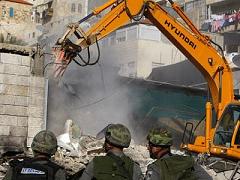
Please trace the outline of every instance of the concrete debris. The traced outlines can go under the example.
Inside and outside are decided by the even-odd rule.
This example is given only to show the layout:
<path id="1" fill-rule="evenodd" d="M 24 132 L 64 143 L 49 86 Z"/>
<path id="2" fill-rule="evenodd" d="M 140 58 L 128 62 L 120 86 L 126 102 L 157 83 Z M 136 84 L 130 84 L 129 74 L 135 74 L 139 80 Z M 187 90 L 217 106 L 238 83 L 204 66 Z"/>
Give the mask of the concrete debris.
<path id="1" fill-rule="evenodd" d="M 63 148 L 58 148 L 58 150 L 55 156 L 54 157 L 54 161 L 65 168 L 67 170 L 68 174 L 72 175 L 86 167 L 87 164 L 92 160 L 94 156 L 100 156 L 105 154 L 102 149 L 104 141 L 102 140 L 98 140 L 95 138 L 91 136 L 82 135 L 80 139 L 79 140 L 79 150 L 77 156 L 73 155 L 72 154 L 72 153 L 67 150 Z"/>
<path id="2" fill-rule="evenodd" d="M 124 152 L 135 161 L 139 163 L 141 168 L 142 172 L 146 172 L 147 168 L 147 165 L 152 162 L 153 162 L 153 159 L 150 158 L 149 153 L 146 146 L 141 145 L 137 145 L 133 142 L 132 142 L 129 148 L 125 149 Z"/>
<path id="3" fill-rule="evenodd" d="M 68 155 L 73 156 L 80 156 L 80 147 L 81 129 L 70 119 L 68 119 L 65 123 L 64 130 L 63 134 L 62 134 L 57 137 L 58 145 L 60 147 L 64 149 L 68 152 Z"/>
<path id="4" fill-rule="evenodd" d="M 3 43 L 0 43 L 0 52 L 3 53 L 7 53 L 16 54 L 24 56 L 28 56 L 34 54 L 34 52 L 37 50 L 32 47 L 25 46 L 15 45 Z"/>
<path id="5" fill-rule="evenodd" d="M 6 173 L 9 165 L 7 164 L 9 163 L 3 163 L 1 164 L 0 165 L 0 179 L 4 179 L 3 178 Z"/>

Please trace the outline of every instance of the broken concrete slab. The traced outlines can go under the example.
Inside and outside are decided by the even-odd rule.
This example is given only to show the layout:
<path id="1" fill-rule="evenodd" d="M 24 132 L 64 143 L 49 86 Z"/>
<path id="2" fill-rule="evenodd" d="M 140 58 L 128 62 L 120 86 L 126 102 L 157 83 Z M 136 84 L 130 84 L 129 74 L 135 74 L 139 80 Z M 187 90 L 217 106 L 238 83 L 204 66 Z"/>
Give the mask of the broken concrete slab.
<path id="1" fill-rule="evenodd" d="M 0 43 L 0 53 L 7 53 L 16 54 L 20 55 L 25 56 L 33 55 L 36 50 L 34 47 L 24 46 L 14 45 L 12 44 Z"/>

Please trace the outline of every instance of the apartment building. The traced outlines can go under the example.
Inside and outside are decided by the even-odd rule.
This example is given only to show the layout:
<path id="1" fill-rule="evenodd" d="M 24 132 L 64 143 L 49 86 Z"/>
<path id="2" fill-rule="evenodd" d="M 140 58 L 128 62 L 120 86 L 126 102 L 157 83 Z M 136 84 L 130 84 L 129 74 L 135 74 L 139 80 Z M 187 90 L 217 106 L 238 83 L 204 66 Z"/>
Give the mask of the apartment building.
<path id="1" fill-rule="evenodd" d="M 236 52 L 240 52 L 240 38 L 239 34 L 240 26 L 240 5 L 239 0 L 207 0 L 206 3 L 208 11 L 208 19 L 210 23 L 212 32 L 218 32 L 223 34 L 225 42 L 225 50 L 227 53 Z"/>
<path id="2" fill-rule="evenodd" d="M 142 22 L 139 23 L 135 22 L 136 23 L 129 24 L 119 29 L 118 30 L 102 40 L 101 58 L 104 63 L 107 63 L 119 68 L 119 75 L 126 77 L 141 78 L 145 79 L 149 76 L 153 68 L 164 66 L 177 63 L 182 61 L 186 59 L 184 55 L 159 31 L 156 27 L 151 24 Z"/>

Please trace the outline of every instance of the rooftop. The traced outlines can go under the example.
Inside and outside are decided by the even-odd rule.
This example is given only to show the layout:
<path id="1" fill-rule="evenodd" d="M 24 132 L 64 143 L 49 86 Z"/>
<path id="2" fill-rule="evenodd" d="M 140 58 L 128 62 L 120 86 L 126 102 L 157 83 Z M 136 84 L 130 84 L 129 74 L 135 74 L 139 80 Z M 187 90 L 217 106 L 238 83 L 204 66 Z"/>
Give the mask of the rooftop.
<path id="1" fill-rule="evenodd" d="M 4 0 L 7 1 L 16 3 L 30 5 L 34 5 L 24 0 Z"/>

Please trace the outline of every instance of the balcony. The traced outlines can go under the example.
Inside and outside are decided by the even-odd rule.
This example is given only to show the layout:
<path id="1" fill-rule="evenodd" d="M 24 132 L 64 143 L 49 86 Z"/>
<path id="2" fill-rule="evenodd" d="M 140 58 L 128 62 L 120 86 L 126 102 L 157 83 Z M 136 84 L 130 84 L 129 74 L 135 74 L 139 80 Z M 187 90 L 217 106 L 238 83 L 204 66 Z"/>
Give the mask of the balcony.
<path id="1" fill-rule="evenodd" d="M 216 32 L 220 33 L 229 32 L 239 31 L 240 29 L 240 11 L 236 12 L 236 11 L 231 12 L 233 13 L 229 13 L 218 15 L 211 15 L 211 20 L 207 20 L 201 27 L 201 30 L 211 32 Z"/>
<path id="2" fill-rule="evenodd" d="M 206 0 L 206 4 L 208 5 L 222 2 L 227 1 L 225 0 Z"/>

